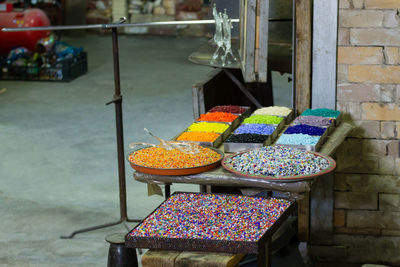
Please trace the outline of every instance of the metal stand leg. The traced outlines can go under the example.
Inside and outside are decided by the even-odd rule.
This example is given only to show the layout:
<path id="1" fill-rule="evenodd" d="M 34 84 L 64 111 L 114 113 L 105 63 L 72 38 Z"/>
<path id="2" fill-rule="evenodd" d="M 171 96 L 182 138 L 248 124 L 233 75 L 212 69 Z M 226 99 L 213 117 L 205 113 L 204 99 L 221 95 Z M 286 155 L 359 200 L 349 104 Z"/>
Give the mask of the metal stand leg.
<path id="1" fill-rule="evenodd" d="M 115 93 L 112 101 L 105 104 L 108 105 L 112 103 L 115 103 L 116 125 L 117 149 L 118 155 L 118 163 L 119 185 L 120 216 L 120 219 L 117 221 L 96 226 L 86 228 L 78 230 L 73 232 L 67 236 L 60 236 L 64 239 L 73 238 L 77 234 L 81 233 L 95 230 L 108 227 L 122 223 L 124 224 L 128 231 L 129 229 L 126 224 L 126 222 L 141 222 L 141 219 L 129 219 L 127 214 L 126 191 L 126 186 L 124 150 L 123 130 L 122 107 L 122 97 L 120 87 L 119 57 L 118 52 L 118 39 L 117 28 L 112 28 L 113 59 L 114 67 L 114 75 Z M 121 18 L 120 24 L 124 22 Z"/>
<path id="2" fill-rule="evenodd" d="M 169 198 L 171 194 L 170 188 L 171 184 L 165 184 L 165 199 Z"/>

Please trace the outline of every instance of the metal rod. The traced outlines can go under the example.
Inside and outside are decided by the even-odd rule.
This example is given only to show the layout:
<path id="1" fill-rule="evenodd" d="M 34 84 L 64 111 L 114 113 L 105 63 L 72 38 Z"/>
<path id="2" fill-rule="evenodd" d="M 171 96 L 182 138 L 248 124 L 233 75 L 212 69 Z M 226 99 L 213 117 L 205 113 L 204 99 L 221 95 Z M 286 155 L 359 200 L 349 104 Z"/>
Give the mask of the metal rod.
<path id="1" fill-rule="evenodd" d="M 115 106 L 116 130 L 117 145 L 118 163 L 119 185 L 120 212 L 122 221 L 127 219 L 126 189 L 125 165 L 124 162 L 124 151 L 123 128 L 122 105 L 122 99 L 120 85 L 119 57 L 118 46 L 118 41 L 117 28 L 112 28 L 112 45 L 113 53 L 115 94 L 114 97 L 117 101 L 114 102 Z"/>
<path id="2" fill-rule="evenodd" d="M 55 26 L 35 27 L 4 28 L 0 31 L 9 32 L 33 31 L 56 30 L 54 31 L 63 30 L 68 30 L 91 29 L 107 29 L 111 28 L 134 27 L 142 27 L 163 26 L 186 25 L 210 24 L 214 24 L 216 20 L 210 19 L 212 20 L 198 20 L 176 21 L 168 21 L 150 22 L 132 23 L 122 24 L 118 23 L 104 24 L 80 25 Z M 288 18 L 270 18 L 269 21 L 278 21 L 276 22 L 292 21 L 292 19 Z M 234 23 L 238 23 L 241 21 L 238 19 L 230 19 Z"/>
<path id="3" fill-rule="evenodd" d="M 189 20 L 187 21 L 169 21 L 151 22 L 133 23 L 121 24 L 117 23 L 105 24 L 80 25 L 56 26 L 34 27 L 7 28 L 3 28 L 2 31 L 7 32 L 30 31 L 56 30 L 67 30 L 90 29 L 107 29 L 111 28 L 134 27 L 140 27 L 163 26 L 183 25 L 200 24 L 214 24 L 216 20 Z M 238 23 L 240 19 L 232 19 L 232 22 Z"/>
<path id="4" fill-rule="evenodd" d="M 119 186 L 120 215 L 120 220 L 114 222 L 91 227 L 86 228 L 78 230 L 73 232 L 67 236 L 61 236 L 60 238 L 64 239 L 68 239 L 72 238 L 77 234 L 81 233 L 100 229 L 123 223 L 126 229 L 130 231 L 125 222 L 141 222 L 141 219 L 129 219 L 127 213 L 126 188 L 125 166 L 124 161 L 124 152 L 123 129 L 122 106 L 122 98 L 120 86 L 119 56 L 118 43 L 118 36 L 117 29 L 115 26 L 112 30 L 112 40 L 114 72 L 114 89 L 115 93 L 112 101 L 108 102 L 107 105 L 113 103 L 115 104 L 116 125 L 116 129 L 118 164 Z M 123 23 L 125 19 L 121 19 L 119 23 Z"/>

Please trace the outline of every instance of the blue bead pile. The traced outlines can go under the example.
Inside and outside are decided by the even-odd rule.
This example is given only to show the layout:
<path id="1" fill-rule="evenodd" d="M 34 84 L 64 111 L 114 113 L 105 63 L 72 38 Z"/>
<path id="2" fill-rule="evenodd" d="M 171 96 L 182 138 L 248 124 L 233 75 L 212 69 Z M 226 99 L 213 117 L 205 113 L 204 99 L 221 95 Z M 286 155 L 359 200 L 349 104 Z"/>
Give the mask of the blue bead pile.
<path id="1" fill-rule="evenodd" d="M 275 131 L 276 127 L 270 125 L 262 124 L 243 124 L 237 129 L 236 129 L 234 133 L 237 134 L 244 134 L 248 133 L 253 134 L 270 135 Z"/>
<path id="2" fill-rule="evenodd" d="M 284 134 L 307 134 L 313 136 L 319 136 L 323 135 L 326 129 L 319 127 L 301 124 L 299 125 L 297 125 L 288 127 Z"/>
<path id="3" fill-rule="evenodd" d="M 320 138 L 319 136 L 312 136 L 305 134 L 282 134 L 279 139 L 278 138 L 277 144 L 288 145 L 316 145 L 318 142 Z"/>

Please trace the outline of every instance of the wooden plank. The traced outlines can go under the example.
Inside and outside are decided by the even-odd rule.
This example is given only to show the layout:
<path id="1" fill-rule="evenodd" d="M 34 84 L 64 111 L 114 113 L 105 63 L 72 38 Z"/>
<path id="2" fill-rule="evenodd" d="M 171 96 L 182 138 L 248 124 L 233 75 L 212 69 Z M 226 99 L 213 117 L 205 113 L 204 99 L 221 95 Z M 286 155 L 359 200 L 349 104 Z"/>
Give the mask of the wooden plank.
<path id="1" fill-rule="evenodd" d="M 241 57 L 241 67 L 243 75 L 245 82 L 256 82 L 255 72 L 254 68 L 255 60 L 254 62 L 255 56 L 255 51 L 256 17 L 256 0 L 245 0 L 244 11 L 244 35 L 240 38 L 244 38 L 243 47 L 240 47 L 241 53 L 240 51 Z"/>
<path id="2" fill-rule="evenodd" d="M 176 258 L 178 257 L 181 252 L 177 251 L 155 250 L 148 250 L 141 258 L 142 266 L 145 267 L 174 267 Z"/>
<path id="3" fill-rule="evenodd" d="M 334 172 L 318 177 L 313 185 L 311 192 L 310 215 L 310 243 L 317 244 L 321 244 L 328 245 L 333 244 L 333 204 L 334 206 L 333 198 L 334 176 Z"/>
<path id="4" fill-rule="evenodd" d="M 260 34 L 259 39 L 259 50 L 257 58 L 258 58 L 258 82 L 266 83 L 268 79 L 267 70 L 268 72 L 268 41 L 269 27 L 268 29 L 269 23 L 269 6 L 270 0 L 263 0 L 259 2 L 259 30 Z"/>
<path id="5" fill-rule="evenodd" d="M 313 49 L 312 84 L 312 108 L 325 108 L 336 109 L 336 67 L 337 45 L 337 34 L 338 12 L 338 1 L 326 0 L 314 1 L 313 16 L 314 16 L 313 33 Z"/>
<path id="6" fill-rule="evenodd" d="M 200 252 L 188 252 L 184 251 L 176 259 L 175 263 L 175 267 L 189 267 L 187 266 L 194 267 L 233 267 L 237 265 L 246 254 L 236 254 L 222 253 Z"/>
<path id="7" fill-rule="evenodd" d="M 298 201 L 298 237 L 299 241 L 304 242 L 308 242 L 309 238 L 309 228 L 310 208 L 310 196 L 309 192 L 306 192 L 303 199 Z"/>
<path id="8" fill-rule="evenodd" d="M 295 50 L 296 54 L 295 71 L 295 106 L 297 114 L 302 113 L 305 109 L 310 108 L 311 102 L 311 34 L 311 16 L 312 0 L 295 0 L 295 23 L 296 27 Z"/>

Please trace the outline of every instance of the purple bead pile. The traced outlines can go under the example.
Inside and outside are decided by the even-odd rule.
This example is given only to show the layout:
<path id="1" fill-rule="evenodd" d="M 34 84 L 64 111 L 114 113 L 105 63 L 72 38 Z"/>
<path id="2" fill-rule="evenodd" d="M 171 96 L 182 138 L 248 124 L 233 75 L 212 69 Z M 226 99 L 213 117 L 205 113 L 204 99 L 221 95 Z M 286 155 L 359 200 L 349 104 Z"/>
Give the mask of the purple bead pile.
<path id="1" fill-rule="evenodd" d="M 140 224 L 127 235 L 133 237 L 162 238 L 231 241 L 244 241 L 255 242 L 259 240 L 265 233 L 278 219 L 292 203 L 284 199 L 271 198 L 251 197 L 239 195 L 194 194 L 192 193 L 180 193 L 173 195 L 167 200 Z"/>
<path id="2" fill-rule="evenodd" d="M 319 136 L 323 135 L 326 129 L 320 127 L 307 125 L 301 124 L 300 125 L 296 125 L 288 127 L 284 133 L 285 134 L 305 134 L 313 136 Z"/>
<path id="3" fill-rule="evenodd" d="M 270 135 L 275 131 L 276 127 L 272 126 L 273 125 L 261 124 L 243 124 L 237 129 L 236 129 L 234 133 L 237 134 L 247 134 L 247 133 L 251 134 Z"/>
<path id="4" fill-rule="evenodd" d="M 315 116 L 309 115 L 311 116 L 300 116 L 296 118 L 293 122 L 293 125 L 297 125 L 302 124 L 313 126 L 324 127 L 330 126 L 332 123 L 332 119 L 325 117 L 319 116 Z"/>

